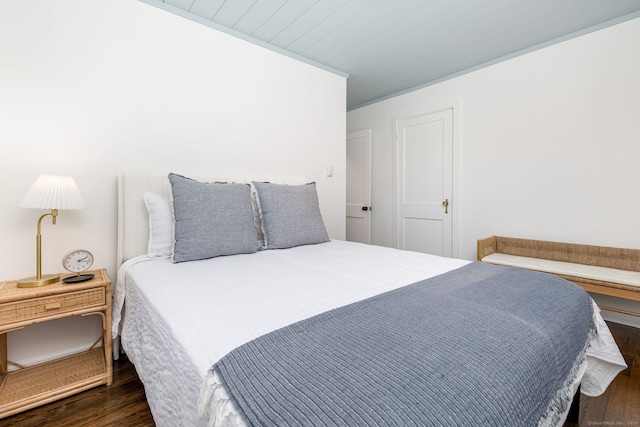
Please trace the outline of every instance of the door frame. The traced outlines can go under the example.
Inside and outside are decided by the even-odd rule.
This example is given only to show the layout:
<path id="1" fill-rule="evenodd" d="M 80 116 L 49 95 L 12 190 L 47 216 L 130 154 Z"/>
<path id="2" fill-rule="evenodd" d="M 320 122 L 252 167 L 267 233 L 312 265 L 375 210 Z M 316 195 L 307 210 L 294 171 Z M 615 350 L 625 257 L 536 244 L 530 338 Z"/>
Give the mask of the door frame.
<path id="1" fill-rule="evenodd" d="M 452 194 L 450 202 L 452 229 L 452 258 L 459 258 L 459 220 L 462 209 L 462 193 L 460 183 L 459 171 L 460 147 L 460 104 L 457 100 L 449 103 L 445 103 L 437 105 L 421 107 L 397 114 L 392 115 L 391 121 L 392 137 L 392 220 L 393 224 L 392 228 L 393 244 L 395 248 L 399 248 L 398 223 L 398 187 L 399 183 L 398 176 L 398 145 L 399 141 L 398 126 L 398 121 L 451 109 L 453 120 L 453 138 L 452 142 L 453 146 L 452 161 Z"/>
<path id="2" fill-rule="evenodd" d="M 371 154 L 372 146 L 372 128 L 356 131 L 346 133 L 346 145 L 351 137 L 364 137 L 368 144 L 368 158 L 366 159 L 368 162 L 368 173 L 366 177 L 367 183 L 367 187 L 365 197 L 365 199 L 369 199 L 367 204 L 368 210 L 366 214 L 368 228 L 365 232 L 365 236 L 366 244 L 371 244 L 372 225 L 371 210 L 371 205 L 372 193 L 371 189 L 372 173 L 372 152 Z"/>

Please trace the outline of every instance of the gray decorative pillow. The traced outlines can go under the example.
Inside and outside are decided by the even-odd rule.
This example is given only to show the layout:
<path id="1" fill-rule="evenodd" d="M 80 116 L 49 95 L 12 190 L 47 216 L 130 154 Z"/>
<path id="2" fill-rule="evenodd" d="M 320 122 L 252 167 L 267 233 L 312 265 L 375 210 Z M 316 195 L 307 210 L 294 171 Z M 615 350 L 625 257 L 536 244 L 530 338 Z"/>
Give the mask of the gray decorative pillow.
<path id="1" fill-rule="evenodd" d="M 330 240 L 320 213 L 315 183 L 303 185 L 284 185 L 255 182 L 252 182 L 256 190 L 262 219 L 262 223 L 265 239 L 266 249 L 282 249 L 302 245 L 326 242 Z"/>
<path id="2" fill-rule="evenodd" d="M 169 174 L 172 192 L 175 223 L 173 262 L 177 263 L 187 261 L 198 260 L 220 256 L 256 252 L 258 248 L 251 198 L 251 187 L 245 184 L 209 183 L 200 182 L 175 174 Z"/>

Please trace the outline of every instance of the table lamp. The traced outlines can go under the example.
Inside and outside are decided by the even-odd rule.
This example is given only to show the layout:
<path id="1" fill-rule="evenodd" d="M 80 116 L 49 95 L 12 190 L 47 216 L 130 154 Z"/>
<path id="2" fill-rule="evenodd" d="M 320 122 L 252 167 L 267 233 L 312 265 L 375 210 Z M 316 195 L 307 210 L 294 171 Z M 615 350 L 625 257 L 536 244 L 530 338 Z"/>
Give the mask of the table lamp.
<path id="1" fill-rule="evenodd" d="M 72 177 L 68 176 L 41 175 L 32 186 L 20 202 L 18 206 L 22 208 L 41 209 L 51 210 L 39 217 L 37 224 L 36 247 L 36 276 L 34 276 L 18 280 L 17 287 L 35 287 L 42 286 L 57 282 L 60 278 L 60 274 L 56 274 L 42 275 L 41 266 L 41 221 L 48 215 L 52 215 L 52 224 L 56 225 L 56 218 L 58 214 L 58 210 L 69 210 L 86 208 L 85 202 L 75 182 Z"/>

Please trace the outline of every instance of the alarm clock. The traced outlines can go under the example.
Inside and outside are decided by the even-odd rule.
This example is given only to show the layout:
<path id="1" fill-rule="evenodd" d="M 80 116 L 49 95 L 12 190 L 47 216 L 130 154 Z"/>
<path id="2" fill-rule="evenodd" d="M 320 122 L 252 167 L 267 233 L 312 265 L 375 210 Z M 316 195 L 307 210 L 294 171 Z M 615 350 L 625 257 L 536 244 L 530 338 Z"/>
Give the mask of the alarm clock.
<path id="1" fill-rule="evenodd" d="M 87 250 L 81 249 L 74 249 L 63 256 L 62 263 L 63 267 L 68 271 L 77 275 L 67 277 L 63 279 L 63 283 L 78 283 L 90 280 L 94 278 L 94 274 L 80 274 L 83 272 L 88 270 L 92 265 L 94 259 L 92 253 Z"/>

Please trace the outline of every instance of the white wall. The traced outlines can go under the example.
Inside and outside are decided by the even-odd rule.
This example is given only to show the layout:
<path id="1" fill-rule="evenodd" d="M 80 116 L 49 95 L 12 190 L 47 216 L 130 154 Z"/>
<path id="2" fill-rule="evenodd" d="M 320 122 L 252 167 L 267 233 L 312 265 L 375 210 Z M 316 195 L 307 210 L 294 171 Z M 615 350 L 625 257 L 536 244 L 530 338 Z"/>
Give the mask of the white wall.
<path id="1" fill-rule="evenodd" d="M 458 190 L 453 206 L 458 209 L 460 258 L 476 259 L 476 239 L 497 235 L 633 248 L 640 248 L 640 51 L 640 19 L 636 19 L 573 39 L 428 87 L 349 112 L 347 116 L 347 131 L 372 128 L 372 206 L 372 239 L 375 244 L 392 246 L 392 115 L 423 108 L 434 109 L 453 105 L 458 108 L 458 119 L 455 124 Z M 640 311 L 640 304 L 613 301 L 619 306 Z M 639 325 L 639 320 L 612 315 L 607 317 Z"/>
<path id="2" fill-rule="evenodd" d="M 43 273 L 62 271 L 61 258 L 68 250 L 80 247 L 93 251 L 97 267 L 106 267 L 113 282 L 116 275 L 116 185 L 119 172 L 174 172 L 221 176 L 260 176 L 309 179 L 317 181 L 322 213 L 331 238 L 345 238 L 345 78 L 316 68 L 134 0 L 3 0 L 0 4 L 0 227 L 0 281 L 35 275 L 35 237 L 37 217 L 43 212 L 17 208 L 20 199 L 40 174 L 72 174 L 90 207 L 81 211 L 61 211 L 54 227 L 48 219 L 43 224 Z M 19 351 L 27 344 L 11 345 L 21 337 L 10 336 L 10 350 Z M 324 164 L 333 164 L 334 177 L 323 177 Z"/>

